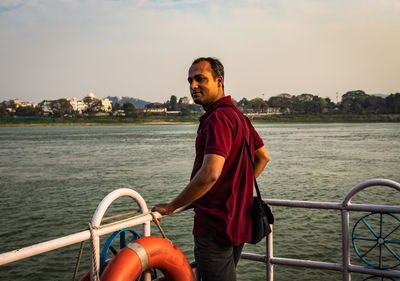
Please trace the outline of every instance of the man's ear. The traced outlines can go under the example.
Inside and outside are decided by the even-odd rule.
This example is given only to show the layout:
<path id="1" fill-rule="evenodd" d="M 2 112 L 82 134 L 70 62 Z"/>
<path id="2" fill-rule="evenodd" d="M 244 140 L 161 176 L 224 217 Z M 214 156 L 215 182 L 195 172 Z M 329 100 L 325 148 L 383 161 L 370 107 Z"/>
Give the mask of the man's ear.
<path id="1" fill-rule="evenodd" d="M 217 79 L 218 81 L 218 85 L 222 86 L 223 84 L 223 79 L 220 75 Z"/>

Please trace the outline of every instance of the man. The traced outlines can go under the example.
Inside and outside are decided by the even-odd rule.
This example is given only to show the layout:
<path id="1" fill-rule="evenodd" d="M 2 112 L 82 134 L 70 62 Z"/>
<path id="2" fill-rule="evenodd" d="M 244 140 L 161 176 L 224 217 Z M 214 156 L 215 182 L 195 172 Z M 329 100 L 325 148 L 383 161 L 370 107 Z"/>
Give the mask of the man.
<path id="1" fill-rule="evenodd" d="M 268 162 L 269 157 L 262 141 L 249 120 L 233 104 L 230 96 L 225 96 L 224 89 L 224 69 L 219 60 L 212 58 L 198 58 L 192 64 L 189 70 L 188 77 L 191 95 L 195 103 L 202 105 L 206 113 L 201 117 L 196 142 L 196 156 L 190 182 L 172 202 L 157 205 L 152 209 L 163 215 L 172 214 L 176 209 L 191 203 L 195 211 L 193 232 L 195 243 L 195 258 L 203 281 L 217 280 L 222 281 L 229 281 L 236 280 L 236 268 L 244 243 L 251 240 L 251 214 L 253 198 L 253 176 L 258 177 Z M 249 157 L 246 150 L 245 137 L 254 156 L 254 172 L 251 166 Z"/>

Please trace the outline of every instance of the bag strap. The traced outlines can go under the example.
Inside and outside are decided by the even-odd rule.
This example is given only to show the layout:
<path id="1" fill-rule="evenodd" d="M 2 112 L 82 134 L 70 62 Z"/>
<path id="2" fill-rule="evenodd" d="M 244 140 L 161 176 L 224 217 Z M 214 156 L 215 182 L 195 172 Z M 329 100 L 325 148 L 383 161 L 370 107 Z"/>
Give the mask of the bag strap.
<path id="1" fill-rule="evenodd" d="M 245 139 L 246 148 L 249 160 L 250 163 L 253 171 L 254 181 L 254 185 L 256 190 L 257 196 L 259 200 L 262 200 L 261 196 L 256 179 L 254 173 L 254 167 L 255 165 L 253 160 L 251 156 L 251 153 L 249 145 L 247 141 L 247 139 Z"/>
<path id="2" fill-rule="evenodd" d="M 236 111 L 236 109 L 230 105 L 226 104 L 221 104 L 223 105 L 218 106 L 213 110 L 204 114 L 205 115 L 201 116 L 199 120 L 200 122 L 198 130 L 201 128 L 204 122 L 210 114 L 218 108 L 228 107 L 232 109 L 237 115 L 240 120 L 242 121 L 243 125 L 244 137 L 244 141 L 246 148 L 247 153 L 251 167 L 253 172 L 254 182 L 254 186 L 256 190 L 257 196 L 259 200 L 263 200 L 262 199 L 258 186 L 256 179 L 254 175 L 254 170 L 255 164 L 252 158 L 250 147 L 246 137 L 245 124 L 245 122 Z"/>

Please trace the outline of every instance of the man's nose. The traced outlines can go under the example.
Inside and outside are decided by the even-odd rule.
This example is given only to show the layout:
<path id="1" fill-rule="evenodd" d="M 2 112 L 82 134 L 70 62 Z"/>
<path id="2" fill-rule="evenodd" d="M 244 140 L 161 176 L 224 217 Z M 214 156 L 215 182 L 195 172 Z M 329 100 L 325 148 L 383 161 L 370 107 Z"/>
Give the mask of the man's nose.
<path id="1" fill-rule="evenodd" d="M 198 88 L 198 83 L 196 81 L 192 81 L 190 85 L 190 87 L 192 90 Z"/>

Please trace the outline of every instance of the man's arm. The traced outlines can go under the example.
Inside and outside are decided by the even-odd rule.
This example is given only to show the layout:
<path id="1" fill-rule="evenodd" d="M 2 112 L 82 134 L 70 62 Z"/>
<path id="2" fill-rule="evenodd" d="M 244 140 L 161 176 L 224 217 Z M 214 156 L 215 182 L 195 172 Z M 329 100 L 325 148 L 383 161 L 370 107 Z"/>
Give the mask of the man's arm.
<path id="1" fill-rule="evenodd" d="M 205 154 L 203 161 L 202 166 L 189 183 L 174 200 L 169 203 L 158 204 L 153 207 L 152 211 L 156 211 L 163 215 L 168 215 L 172 213 L 177 209 L 188 204 L 193 202 L 202 197 L 215 183 L 218 179 L 221 174 L 225 161 L 225 157 L 215 154 Z"/>
<path id="2" fill-rule="evenodd" d="M 256 179 L 261 173 L 267 164 L 269 162 L 270 158 L 264 146 L 254 151 L 254 158 L 255 162 L 254 173 Z"/>

